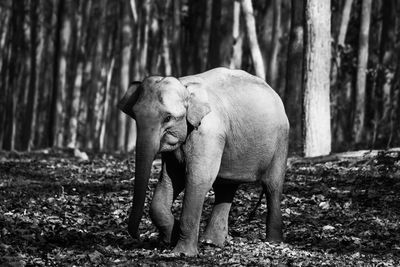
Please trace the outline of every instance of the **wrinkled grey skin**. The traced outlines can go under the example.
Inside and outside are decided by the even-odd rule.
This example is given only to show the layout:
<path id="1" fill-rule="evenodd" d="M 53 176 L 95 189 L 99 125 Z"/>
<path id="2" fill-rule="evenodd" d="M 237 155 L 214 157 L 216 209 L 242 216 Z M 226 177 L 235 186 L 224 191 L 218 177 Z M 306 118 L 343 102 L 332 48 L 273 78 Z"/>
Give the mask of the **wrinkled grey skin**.
<path id="1" fill-rule="evenodd" d="M 200 74 L 180 78 L 152 76 L 147 78 L 141 83 L 133 83 L 119 104 L 120 109 L 136 120 L 138 132 L 136 151 L 136 172 L 132 212 L 129 217 L 128 230 L 132 237 L 139 238 L 138 228 L 142 215 L 145 196 L 153 160 L 157 152 L 162 152 L 162 172 L 151 203 L 150 212 L 152 220 L 159 230 L 162 241 L 177 244 L 172 252 L 195 256 L 198 252 L 197 247 L 201 212 L 206 193 L 213 187 L 215 194 L 215 202 L 211 218 L 201 240 L 222 246 L 228 234 L 228 215 L 236 189 L 240 183 L 258 181 L 266 192 L 268 212 L 266 226 L 268 241 L 282 241 L 282 224 L 280 201 L 287 156 L 289 125 L 281 99 L 264 81 L 243 71 L 218 68 Z M 180 222 L 176 221 L 171 212 L 171 207 L 174 200 L 184 188 L 185 192 Z"/>

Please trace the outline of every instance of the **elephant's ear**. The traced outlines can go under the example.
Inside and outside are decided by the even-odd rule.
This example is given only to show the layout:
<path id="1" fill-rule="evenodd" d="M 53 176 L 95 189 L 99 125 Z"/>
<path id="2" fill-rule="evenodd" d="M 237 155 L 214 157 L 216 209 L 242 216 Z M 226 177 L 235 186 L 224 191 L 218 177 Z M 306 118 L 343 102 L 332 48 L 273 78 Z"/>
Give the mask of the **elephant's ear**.
<path id="1" fill-rule="evenodd" d="M 130 116 L 133 117 L 132 107 L 137 101 L 139 96 L 141 85 L 142 83 L 138 81 L 133 81 L 130 85 L 127 91 L 123 97 L 119 102 L 118 104 L 118 108 L 125 113 Z"/>
<path id="2" fill-rule="evenodd" d="M 194 128 L 198 128 L 204 116 L 211 112 L 211 108 L 208 102 L 208 96 L 206 91 L 204 90 L 198 90 L 191 92 L 188 100 L 187 115 L 187 120 Z"/>

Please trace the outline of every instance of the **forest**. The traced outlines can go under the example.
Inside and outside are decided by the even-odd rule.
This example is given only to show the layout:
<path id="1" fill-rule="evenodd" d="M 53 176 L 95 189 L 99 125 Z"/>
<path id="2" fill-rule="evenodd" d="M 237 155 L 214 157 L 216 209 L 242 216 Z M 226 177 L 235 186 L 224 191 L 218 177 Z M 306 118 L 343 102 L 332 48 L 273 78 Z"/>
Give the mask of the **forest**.
<path id="1" fill-rule="evenodd" d="M 400 0 L 87 0 L 0 0 L 0 266 L 210 266 L 221 265 L 246 266 L 398 266 L 400 262 L 400 51 Z M 132 81 L 140 81 L 151 75 L 182 77 L 203 72 L 217 67 L 244 70 L 266 81 L 282 99 L 290 123 L 289 154 L 282 199 L 285 242 L 278 244 L 265 242 L 266 202 L 257 199 L 262 192 L 255 184 L 242 184 L 236 194 L 229 217 L 229 237 L 224 248 L 200 244 L 199 256 L 190 258 L 171 255 L 170 248 L 160 244 L 148 212 L 153 189 L 147 191 L 141 230 L 141 242 L 132 239 L 126 231 L 135 173 L 136 122 L 119 110 L 118 105 Z M 157 157 L 152 166 L 148 188 L 155 189 L 161 170 L 161 160 Z M 206 196 L 200 230 L 204 228 L 215 197 L 212 189 Z M 172 206 L 173 214 L 179 217 L 182 194 Z"/>
<path id="2" fill-rule="evenodd" d="M 282 97 L 291 125 L 291 151 L 303 154 L 307 112 L 303 112 L 303 99 L 306 91 L 303 78 L 307 72 L 303 70 L 307 35 L 304 28 L 304 1 L 275 0 L 263 1 L 197 1 L 193 0 L 99 1 L 46 0 L 18 1 L 2 0 L 0 4 L 0 68 L 1 74 L 0 89 L 0 144 L 3 149 L 23 151 L 48 147 L 74 147 L 99 151 L 132 151 L 135 146 L 135 123 L 115 107 L 131 81 L 139 81 L 149 75 L 182 76 L 199 73 L 218 66 L 245 70 L 263 78 Z M 399 92 L 400 88 L 399 45 L 399 2 L 394 0 L 386 1 L 332 0 L 325 21 L 322 40 L 326 43 L 323 54 L 327 57 L 323 66 L 313 70 L 320 79 L 329 79 L 329 86 L 314 86 L 316 91 L 325 96 L 315 98 L 315 105 L 322 106 L 315 116 L 317 125 L 331 128 L 320 134 L 324 140 L 331 140 L 332 151 L 343 151 L 359 148 L 369 149 L 394 147 L 400 144 Z"/>

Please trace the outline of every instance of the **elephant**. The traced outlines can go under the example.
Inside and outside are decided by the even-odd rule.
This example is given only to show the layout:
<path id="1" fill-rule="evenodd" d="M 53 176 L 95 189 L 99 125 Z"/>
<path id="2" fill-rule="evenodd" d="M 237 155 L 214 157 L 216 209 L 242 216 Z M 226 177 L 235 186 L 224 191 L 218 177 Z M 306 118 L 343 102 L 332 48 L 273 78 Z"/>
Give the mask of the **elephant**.
<path id="1" fill-rule="evenodd" d="M 157 153 L 161 153 L 162 167 L 159 180 L 155 189 L 149 213 L 153 223 L 159 229 L 161 241 L 174 246 L 172 253 L 190 256 L 198 254 L 199 227 L 203 204 L 208 191 L 213 188 L 215 195 L 215 201 L 209 222 L 200 241 L 223 246 L 228 234 L 228 217 L 234 196 L 239 184 L 250 182 L 259 182 L 266 193 L 267 207 L 266 234 L 267 241 L 281 242 L 283 238 L 282 229 L 281 198 L 287 159 L 289 124 L 282 101 L 278 95 L 265 81 L 242 70 L 232 70 L 220 67 L 199 74 L 177 78 L 173 77 L 149 76 L 141 82 L 133 82 L 118 104 L 119 109 L 134 119 L 137 125 L 137 135 L 133 202 L 128 221 L 128 232 L 134 238 L 139 238 L 139 226 L 143 213 L 146 192 L 154 158 Z M 184 189 L 184 195 L 180 220 L 176 220 L 171 211 L 172 203 Z"/>

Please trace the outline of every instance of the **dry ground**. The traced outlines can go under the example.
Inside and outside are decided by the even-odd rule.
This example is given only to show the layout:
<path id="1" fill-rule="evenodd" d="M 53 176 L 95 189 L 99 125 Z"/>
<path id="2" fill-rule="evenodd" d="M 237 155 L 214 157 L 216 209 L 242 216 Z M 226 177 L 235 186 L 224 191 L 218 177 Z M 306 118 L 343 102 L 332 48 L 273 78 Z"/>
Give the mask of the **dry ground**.
<path id="1" fill-rule="evenodd" d="M 0 266 L 130 266 L 134 265 L 147 266 L 212 266 L 217 265 L 244 266 L 400 266 L 400 152 L 387 152 L 365 159 L 345 159 L 322 163 L 293 163 L 287 172 L 282 207 L 286 240 L 284 244 L 270 244 L 264 241 L 266 205 L 264 201 L 252 220 L 248 221 L 248 214 L 257 201 L 260 190 L 257 185 L 243 185 L 237 193 L 230 217 L 230 237 L 224 249 L 200 245 L 200 256 L 190 258 L 169 256 L 170 248 L 161 247 L 157 241 L 157 233 L 148 216 L 148 202 L 151 198 L 152 190 L 148 190 L 145 216 L 141 223 L 142 244 L 133 243 L 126 230 L 127 212 L 130 206 L 134 167 L 132 158 L 125 155 L 97 154 L 89 155 L 89 160 L 82 160 L 65 151 L 42 151 L 34 153 L 0 153 Z M 206 200 L 201 225 L 202 230 L 209 216 L 214 194 L 210 192 Z M 149 187 L 154 189 L 161 166 L 157 162 L 153 168 L 153 174 Z M 181 200 L 174 204 L 173 210 L 178 216 Z"/>

